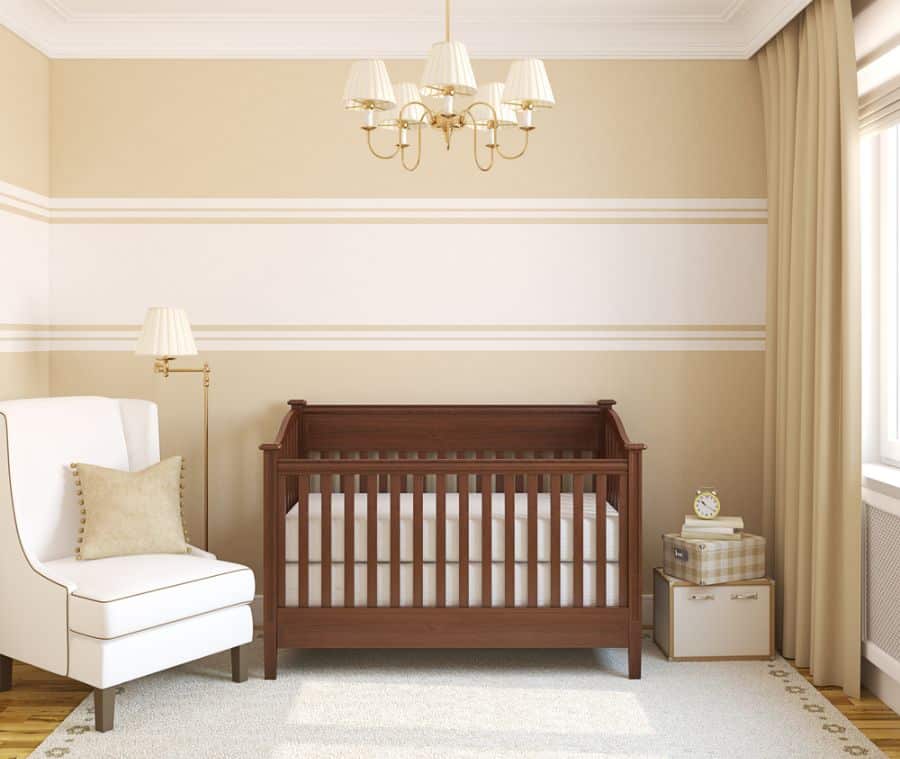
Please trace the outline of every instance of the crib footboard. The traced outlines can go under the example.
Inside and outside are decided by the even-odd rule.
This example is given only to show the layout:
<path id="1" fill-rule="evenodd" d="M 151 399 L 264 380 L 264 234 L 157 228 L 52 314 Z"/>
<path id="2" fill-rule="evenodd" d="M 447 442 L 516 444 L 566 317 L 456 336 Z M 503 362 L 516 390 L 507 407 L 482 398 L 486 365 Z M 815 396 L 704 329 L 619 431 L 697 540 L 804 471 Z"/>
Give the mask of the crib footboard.
<path id="1" fill-rule="evenodd" d="M 592 412 L 574 426 L 585 431 L 569 448 L 521 450 L 508 436 L 492 449 L 470 452 L 457 442 L 453 450 L 406 450 L 400 447 L 412 433 L 390 440 L 363 440 L 355 454 L 325 445 L 311 451 L 318 430 L 302 422 L 308 407 L 294 408 L 282 428 L 279 443 L 264 445 L 265 583 L 265 677 L 275 678 L 279 648 L 477 648 L 627 647 L 629 678 L 640 678 L 641 445 L 629 443 L 610 405 L 594 407 L 552 407 Z M 504 419 L 528 424 L 527 407 L 504 407 Z M 365 439 L 367 428 L 354 430 Z"/>

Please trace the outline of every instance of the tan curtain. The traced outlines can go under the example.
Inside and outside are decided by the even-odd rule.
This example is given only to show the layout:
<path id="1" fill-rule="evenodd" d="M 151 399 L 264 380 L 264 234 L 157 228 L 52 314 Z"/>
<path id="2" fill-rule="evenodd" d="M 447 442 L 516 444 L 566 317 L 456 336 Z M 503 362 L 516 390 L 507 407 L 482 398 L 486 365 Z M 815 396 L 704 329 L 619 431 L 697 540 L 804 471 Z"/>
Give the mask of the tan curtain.
<path id="1" fill-rule="evenodd" d="M 852 19 L 849 0 L 816 0 L 759 53 L 766 133 L 769 211 L 764 516 L 771 567 L 777 582 L 777 633 L 783 655 L 811 668 L 815 684 L 842 686 L 849 695 L 858 694 L 860 679 L 860 622 L 861 614 L 860 539 L 861 501 L 860 318 L 857 183 L 857 91 Z"/>

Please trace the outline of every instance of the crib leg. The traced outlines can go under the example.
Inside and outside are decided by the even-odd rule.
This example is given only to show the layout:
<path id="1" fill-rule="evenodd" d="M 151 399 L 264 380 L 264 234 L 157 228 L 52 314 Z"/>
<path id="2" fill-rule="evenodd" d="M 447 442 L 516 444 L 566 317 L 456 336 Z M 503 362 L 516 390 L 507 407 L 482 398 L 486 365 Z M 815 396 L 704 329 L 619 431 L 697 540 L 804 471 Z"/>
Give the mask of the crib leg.
<path id="1" fill-rule="evenodd" d="M 11 658 L 4 655 L 0 655 L 0 692 L 7 691 L 12 688 L 12 677 L 13 661 Z"/>
<path id="2" fill-rule="evenodd" d="M 277 679 L 277 655 L 278 651 L 277 644 L 274 633 L 270 635 L 267 631 L 264 636 L 264 677 L 268 680 L 273 680 Z"/>
<path id="3" fill-rule="evenodd" d="M 641 679 L 641 673 L 642 634 L 640 624 L 632 625 L 629 635 L 628 656 L 628 679 Z"/>

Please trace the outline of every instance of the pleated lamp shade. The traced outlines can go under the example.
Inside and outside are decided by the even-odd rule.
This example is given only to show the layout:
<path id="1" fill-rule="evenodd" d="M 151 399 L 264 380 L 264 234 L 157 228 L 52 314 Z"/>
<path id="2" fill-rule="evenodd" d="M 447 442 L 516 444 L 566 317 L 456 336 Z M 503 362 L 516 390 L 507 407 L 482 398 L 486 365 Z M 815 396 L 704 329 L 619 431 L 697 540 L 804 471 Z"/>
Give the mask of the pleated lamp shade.
<path id="1" fill-rule="evenodd" d="M 170 307 L 150 307 L 147 312 L 142 332 L 138 340 L 135 352 L 138 355 L 146 355 L 161 357 L 194 356 L 198 352 L 187 315 L 183 309 Z"/>
<path id="2" fill-rule="evenodd" d="M 353 62 L 345 86 L 343 98 L 345 108 L 350 110 L 367 108 L 372 107 L 378 110 L 386 110 L 394 107 L 396 102 L 394 93 L 384 61 L 371 59 Z"/>
<path id="3" fill-rule="evenodd" d="M 510 68 L 504 88 L 503 101 L 515 108 L 524 108 L 530 105 L 534 107 L 550 108 L 556 103 L 543 61 L 535 58 L 514 61 Z"/>
<path id="4" fill-rule="evenodd" d="M 451 89 L 458 95 L 472 95 L 477 91 L 477 84 L 465 44 L 455 41 L 436 42 L 431 48 L 421 79 L 422 95 L 440 95 Z"/>
<path id="5" fill-rule="evenodd" d="M 511 107 L 503 102 L 504 84 L 500 82 L 493 82 L 479 86 L 473 100 L 488 103 L 493 107 L 494 111 L 484 105 L 473 105 L 470 112 L 476 121 L 476 126 L 480 128 L 486 128 L 488 122 L 494 119 L 496 113 L 497 126 L 508 126 L 517 124 L 515 113 Z M 466 126 L 472 127 L 471 123 L 467 121 Z"/>
<path id="6" fill-rule="evenodd" d="M 385 127 L 394 127 L 398 125 L 403 107 L 409 103 L 422 102 L 418 87 L 414 83 L 404 82 L 393 85 L 394 93 L 396 97 L 396 106 L 384 112 L 378 122 L 378 126 Z M 420 125 L 420 121 L 425 115 L 425 108 L 420 105 L 414 105 L 403 109 L 402 114 L 403 120 L 407 122 L 410 127 L 416 127 Z"/>

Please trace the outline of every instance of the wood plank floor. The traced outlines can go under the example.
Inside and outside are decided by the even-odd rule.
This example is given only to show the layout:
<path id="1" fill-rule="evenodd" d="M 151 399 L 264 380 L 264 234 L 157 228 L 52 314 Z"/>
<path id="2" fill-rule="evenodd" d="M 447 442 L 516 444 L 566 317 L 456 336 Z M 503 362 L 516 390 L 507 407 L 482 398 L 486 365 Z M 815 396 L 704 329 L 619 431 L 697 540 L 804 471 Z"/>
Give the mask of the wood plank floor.
<path id="1" fill-rule="evenodd" d="M 88 687 L 74 681 L 17 663 L 14 666 L 14 687 L 10 692 L 0 693 L 0 759 L 25 759 L 84 698 L 91 691 Z M 891 759 L 900 759 L 900 717 L 867 691 L 858 699 L 849 699 L 839 688 L 818 688 L 822 693 L 855 725 Z M 800 669 L 801 673 L 808 678 L 808 670 Z"/>
<path id="2" fill-rule="evenodd" d="M 816 687 L 820 692 L 851 722 L 891 759 L 900 759 L 900 717 L 876 697 L 864 689 L 859 699 L 848 698 L 840 688 L 832 687 Z M 796 669 L 811 682 L 809 670 L 805 668 Z"/>
<path id="3" fill-rule="evenodd" d="M 0 759 L 25 759 L 91 691 L 89 687 L 66 678 L 51 674 L 17 662 L 13 667 L 13 688 L 9 691 L 0 693 Z"/>

